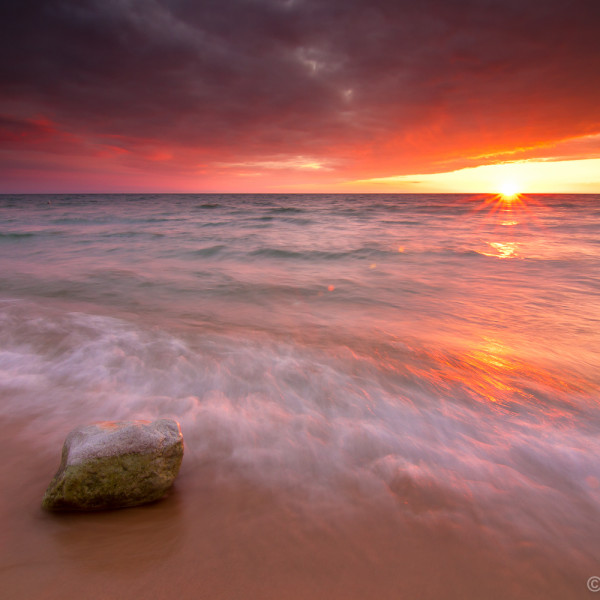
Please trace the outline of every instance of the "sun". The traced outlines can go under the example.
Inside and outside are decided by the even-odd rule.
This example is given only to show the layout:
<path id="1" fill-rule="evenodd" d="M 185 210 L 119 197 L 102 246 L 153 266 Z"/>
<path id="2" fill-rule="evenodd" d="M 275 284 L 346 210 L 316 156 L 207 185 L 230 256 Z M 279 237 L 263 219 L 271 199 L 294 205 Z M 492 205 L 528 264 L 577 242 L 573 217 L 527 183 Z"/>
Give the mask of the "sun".
<path id="1" fill-rule="evenodd" d="M 520 193 L 518 184 L 512 181 L 506 181 L 501 185 L 500 190 L 500 194 L 503 200 L 509 202 L 516 198 Z"/>

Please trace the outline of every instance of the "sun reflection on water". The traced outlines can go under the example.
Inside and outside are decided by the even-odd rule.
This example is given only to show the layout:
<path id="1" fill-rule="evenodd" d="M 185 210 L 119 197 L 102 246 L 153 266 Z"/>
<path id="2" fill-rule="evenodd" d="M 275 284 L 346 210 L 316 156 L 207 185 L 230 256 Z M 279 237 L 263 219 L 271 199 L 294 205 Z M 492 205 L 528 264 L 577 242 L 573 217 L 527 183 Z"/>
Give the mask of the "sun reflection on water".
<path id="1" fill-rule="evenodd" d="M 503 259 L 514 258 L 518 257 L 518 244 L 515 242 L 488 242 L 488 244 L 493 250 L 493 252 L 487 252 L 481 251 L 480 254 L 487 256 L 495 257 Z"/>
<path id="2" fill-rule="evenodd" d="M 553 373 L 529 361 L 517 358 L 511 350 L 498 341 L 489 339 L 473 345 L 453 354 L 446 354 L 432 349 L 420 349 L 420 361 L 407 366 L 407 370 L 420 379 L 427 381 L 444 397 L 469 399 L 470 402 L 483 403 L 496 409 L 515 414 L 520 413 L 527 413 L 533 410 L 542 414 L 547 418 L 565 418 L 564 407 L 572 405 L 574 395 L 582 392 L 585 385 L 572 373 L 567 374 Z M 546 397 L 547 401 L 542 403 L 541 399 Z"/>
<path id="3" fill-rule="evenodd" d="M 489 221 L 502 225 L 516 225 L 523 222 L 528 222 L 537 221 L 535 212 L 542 207 L 539 201 L 530 196 L 524 194 L 516 193 L 513 195 L 499 194 L 478 196 L 473 199 L 475 204 L 473 211 L 477 213 L 485 214 Z"/>
<path id="4" fill-rule="evenodd" d="M 472 199 L 474 205 L 471 212 L 480 216 L 480 227 L 485 237 L 479 238 L 485 247 L 474 249 L 477 253 L 485 256 L 502 259 L 524 258 L 525 254 L 522 245 L 523 233 L 530 232 L 530 225 L 539 226 L 539 208 L 545 208 L 535 199 L 529 196 L 515 192 L 514 194 L 502 194 L 479 196 Z M 501 239 L 494 239 L 497 235 Z"/>

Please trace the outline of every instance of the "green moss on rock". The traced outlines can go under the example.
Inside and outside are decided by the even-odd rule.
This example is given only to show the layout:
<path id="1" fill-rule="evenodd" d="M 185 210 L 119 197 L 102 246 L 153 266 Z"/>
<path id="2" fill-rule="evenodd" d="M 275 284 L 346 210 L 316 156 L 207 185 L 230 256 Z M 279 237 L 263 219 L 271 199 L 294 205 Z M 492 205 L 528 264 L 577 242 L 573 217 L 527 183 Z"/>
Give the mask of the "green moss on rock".
<path id="1" fill-rule="evenodd" d="M 49 486 L 42 501 L 42 507 L 48 510 L 97 510 L 135 506 L 160 499 L 171 486 L 179 470 L 183 455 L 183 439 L 179 426 L 175 421 L 163 419 L 152 423 L 142 421 L 101 423 L 73 430 L 68 436 L 63 447 L 62 460 L 59 469 Z"/>

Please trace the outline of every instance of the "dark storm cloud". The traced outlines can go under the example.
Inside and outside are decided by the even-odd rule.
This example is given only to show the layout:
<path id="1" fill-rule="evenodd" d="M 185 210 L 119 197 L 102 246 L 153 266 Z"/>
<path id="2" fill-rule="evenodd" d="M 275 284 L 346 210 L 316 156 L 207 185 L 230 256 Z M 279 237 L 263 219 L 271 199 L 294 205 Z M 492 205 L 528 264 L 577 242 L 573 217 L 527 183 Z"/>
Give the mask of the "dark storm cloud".
<path id="1" fill-rule="evenodd" d="M 32 120 L 22 120 L 9 117 L 4 117 L 0 114 L 0 141 L 11 142 L 22 140 L 39 142 L 53 136 L 54 132 L 52 126 L 44 122 L 39 122 Z"/>
<path id="2" fill-rule="evenodd" d="M 443 0 L 407 1 L 321 0 L 25 0 L 4 4 L 0 9 L 2 32 L 0 39 L 0 112 L 9 130 L 19 121 L 24 128 L 43 117 L 57 129 L 105 144 L 107 138 L 132 150 L 138 144 L 188 147 L 236 159 L 283 154 L 333 156 L 352 161 L 359 155 L 371 156 L 373 174 L 396 173 L 426 159 L 455 159 L 456 152 L 475 155 L 600 131 L 600 3 L 596 0 Z M 28 136 L 11 137 L 12 143 L 27 143 Z"/>

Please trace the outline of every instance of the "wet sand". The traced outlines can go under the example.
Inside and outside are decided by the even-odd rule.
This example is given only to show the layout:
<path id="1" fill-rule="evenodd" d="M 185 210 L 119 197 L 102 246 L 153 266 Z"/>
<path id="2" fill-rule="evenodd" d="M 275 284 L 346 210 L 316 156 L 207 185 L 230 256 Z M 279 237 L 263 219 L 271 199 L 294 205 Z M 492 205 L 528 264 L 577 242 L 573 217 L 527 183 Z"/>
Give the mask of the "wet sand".
<path id="1" fill-rule="evenodd" d="M 560 549 L 520 544 L 517 539 L 510 547 L 487 535 L 484 527 L 466 520 L 462 526 L 420 520 L 417 506 L 408 518 L 395 499 L 370 498 L 360 489 L 339 489 L 339 501 L 313 503 L 290 490 L 273 490 L 244 478 L 242 473 L 224 475 L 218 465 L 200 461 L 190 448 L 176 485 L 167 499 L 151 505 L 118 511 L 81 514 L 53 514 L 42 511 L 39 505 L 45 488 L 57 466 L 59 447 L 55 456 L 46 455 L 22 435 L 25 430 L 13 423 L 4 425 L 1 439 L 2 515 L 1 580 L 4 600 L 84 598 L 89 600 L 137 598 L 218 599 L 395 599 L 402 598 L 499 599 L 565 599 L 587 597 L 585 583 L 593 566 L 561 555 Z"/>

